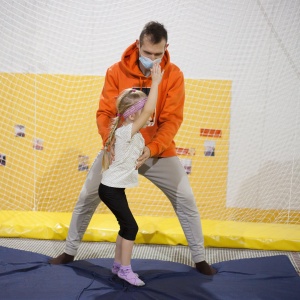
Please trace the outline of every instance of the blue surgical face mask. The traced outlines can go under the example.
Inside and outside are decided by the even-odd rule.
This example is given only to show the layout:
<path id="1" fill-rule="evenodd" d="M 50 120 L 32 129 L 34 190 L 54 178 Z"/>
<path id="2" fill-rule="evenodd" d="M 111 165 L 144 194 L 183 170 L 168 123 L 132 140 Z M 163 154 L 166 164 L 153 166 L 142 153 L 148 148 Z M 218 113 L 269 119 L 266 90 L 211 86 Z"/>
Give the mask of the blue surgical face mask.
<path id="1" fill-rule="evenodd" d="M 150 58 L 146 57 L 141 55 L 139 58 L 139 60 L 146 69 L 151 69 L 153 66 L 153 64 L 158 63 L 158 65 L 161 61 L 161 58 L 156 59 L 152 61 Z"/>

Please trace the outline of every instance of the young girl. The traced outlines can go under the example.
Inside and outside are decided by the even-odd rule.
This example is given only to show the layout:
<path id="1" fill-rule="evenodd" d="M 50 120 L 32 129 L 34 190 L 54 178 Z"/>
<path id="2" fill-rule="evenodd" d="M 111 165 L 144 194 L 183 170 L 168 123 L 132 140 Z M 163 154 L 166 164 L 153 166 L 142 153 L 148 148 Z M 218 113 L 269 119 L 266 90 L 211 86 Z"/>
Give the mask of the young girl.
<path id="1" fill-rule="evenodd" d="M 146 285 L 131 268 L 131 258 L 133 246 L 138 230 L 138 226 L 129 208 L 125 192 L 125 188 L 138 186 L 138 172 L 136 167 L 136 163 L 143 151 L 145 145 L 144 140 L 139 130 L 146 125 L 155 110 L 158 92 L 158 86 L 163 75 L 161 71 L 160 65 L 156 64 L 152 68 L 151 72 L 152 78 L 152 84 L 148 98 L 142 91 L 131 89 L 127 89 L 121 93 L 117 100 L 117 117 L 112 120 L 112 128 L 104 150 L 104 154 L 102 164 L 102 180 L 98 192 L 101 199 L 113 213 L 116 217 L 120 227 L 116 242 L 115 259 L 112 269 L 112 273 L 116 274 L 121 278 L 133 285 L 138 286 Z M 114 159 L 110 165 L 109 153 L 106 149 L 114 144 Z M 122 119 L 123 120 L 122 127 L 119 126 Z"/>

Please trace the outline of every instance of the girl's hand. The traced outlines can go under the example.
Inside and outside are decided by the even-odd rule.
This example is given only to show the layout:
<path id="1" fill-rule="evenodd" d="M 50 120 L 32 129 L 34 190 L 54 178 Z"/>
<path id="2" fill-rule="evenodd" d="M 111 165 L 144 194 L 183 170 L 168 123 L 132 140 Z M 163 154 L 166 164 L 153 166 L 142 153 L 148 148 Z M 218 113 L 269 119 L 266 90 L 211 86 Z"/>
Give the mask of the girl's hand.
<path id="1" fill-rule="evenodd" d="M 156 65 L 155 63 L 151 69 L 152 83 L 156 83 L 158 84 L 160 83 L 164 73 L 164 71 L 161 71 L 161 67 L 160 64 L 156 63 Z"/>

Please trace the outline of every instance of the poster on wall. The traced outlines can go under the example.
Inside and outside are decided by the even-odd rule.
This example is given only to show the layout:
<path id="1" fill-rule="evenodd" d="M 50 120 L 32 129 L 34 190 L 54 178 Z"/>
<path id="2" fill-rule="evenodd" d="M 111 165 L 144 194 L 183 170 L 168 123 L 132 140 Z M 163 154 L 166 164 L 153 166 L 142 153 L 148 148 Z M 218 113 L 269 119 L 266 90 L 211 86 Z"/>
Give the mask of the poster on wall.
<path id="1" fill-rule="evenodd" d="M 43 143 L 44 145 L 44 140 L 39 138 L 34 138 L 33 141 L 33 149 L 38 150 L 43 150 L 44 148 Z"/>
<path id="2" fill-rule="evenodd" d="M 218 129 L 214 129 L 200 128 L 200 136 L 209 137 L 217 138 L 221 138 L 222 136 L 222 130 Z"/>
<path id="3" fill-rule="evenodd" d="M 204 156 L 215 156 L 215 143 L 216 145 L 215 141 L 205 141 L 204 144 Z"/>
<path id="4" fill-rule="evenodd" d="M 17 126 L 16 124 L 14 128 L 15 132 L 15 137 L 25 137 L 25 127 L 26 126 L 22 125 L 17 124 Z"/>
<path id="5" fill-rule="evenodd" d="M 89 167 L 89 156 L 83 155 L 79 155 L 78 158 L 78 171 L 88 171 Z"/>
<path id="6" fill-rule="evenodd" d="M 190 148 L 176 147 L 176 154 L 180 156 L 180 155 L 185 156 L 194 156 L 196 151 L 195 152 L 195 148 Z M 181 163 L 185 170 L 188 175 L 191 174 L 192 168 L 192 159 L 188 158 L 179 158 Z"/>
<path id="7" fill-rule="evenodd" d="M 195 154 L 195 148 L 188 148 L 176 147 L 176 154 L 179 155 L 183 155 L 194 156 Z"/>
<path id="8" fill-rule="evenodd" d="M 6 155 L 1 153 L 0 154 L 0 166 L 6 166 Z"/>
<path id="9" fill-rule="evenodd" d="M 185 170 L 188 175 L 191 174 L 192 170 L 192 160 L 190 159 L 184 158 L 180 158 L 180 161 Z"/>

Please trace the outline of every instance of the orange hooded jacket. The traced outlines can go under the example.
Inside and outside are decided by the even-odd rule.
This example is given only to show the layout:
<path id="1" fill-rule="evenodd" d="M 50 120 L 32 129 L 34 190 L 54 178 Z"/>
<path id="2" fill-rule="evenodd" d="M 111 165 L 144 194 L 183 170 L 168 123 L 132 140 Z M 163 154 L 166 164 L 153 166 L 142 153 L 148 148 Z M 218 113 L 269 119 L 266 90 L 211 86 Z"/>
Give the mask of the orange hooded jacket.
<path id="1" fill-rule="evenodd" d="M 179 129 L 183 119 L 183 114 L 185 94 L 184 87 L 184 78 L 182 73 L 178 67 L 170 62 L 170 57 L 168 51 L 166 50 L 161 63 L 162 70 L 165 70 L 162 80 L 159 86 L 157 103 L 155 113 L 153 119 L 153 126 L 149 126 L 140 130 L 145 140 L 145 145 L 150 149 L 151 157 L 168 157 L 176 155 L 174 138 Z M 139 51 L 135 42 L 124 51 L 121 60 L 113 65 L 107 70 L 104 84 L 99 103 L 99 107 L 96 114 L 98 130 L 102 138 L 104 144 L 109 135 L 111 118 L 115 117 L 117 113 L 116 106 L 116 97 L 125 89 L 130 88 L 141 89 L 148 95 L 151 84 L 151 76 L 145 77 L 139 68 Z"/>

